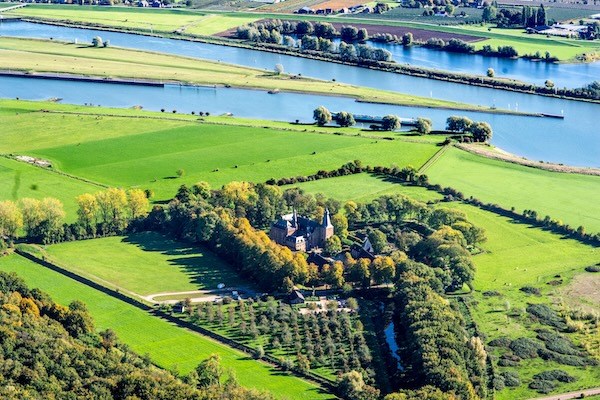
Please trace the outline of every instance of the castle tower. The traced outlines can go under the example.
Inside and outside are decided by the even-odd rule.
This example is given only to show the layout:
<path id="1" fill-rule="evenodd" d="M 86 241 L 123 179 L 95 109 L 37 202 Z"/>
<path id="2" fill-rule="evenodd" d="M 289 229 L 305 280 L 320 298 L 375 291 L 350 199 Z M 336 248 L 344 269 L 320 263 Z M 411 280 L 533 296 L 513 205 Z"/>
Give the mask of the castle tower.
<path id="1" fill-rule="evenodd" d="M 334 228 L 331 222 L 331 218 L 330 213 L 328 209 L 326 209 L 321 223 L 315 230 L 315 234 L 317 235 L 317 241 L 316 245 L 320 247 L 324 247 L 327 239 L 334 235 Z"/>

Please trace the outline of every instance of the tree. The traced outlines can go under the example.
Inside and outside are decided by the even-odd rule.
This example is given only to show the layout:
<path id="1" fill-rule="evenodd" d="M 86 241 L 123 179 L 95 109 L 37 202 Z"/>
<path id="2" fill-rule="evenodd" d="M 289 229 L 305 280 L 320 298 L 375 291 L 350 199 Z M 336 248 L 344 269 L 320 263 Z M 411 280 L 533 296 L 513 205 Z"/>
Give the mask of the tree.
<path id="1" fill-rule="evenodd" d="M 78 207 L 77 213 L 78 215 L 78 222 L 89 232 L 95 225 L 97 221 L 98 204 L 94 195 L 87 193 L 77 196 L 76 200 Z"/>
<path id="2" fill-rule="evenodd" d="M 369 36 L 367 31 L 365 28 L 361 28 L 357 31 L 357 35 L 356 39 L 360 42 L 366 42 L 369 38 Z"/>
<path id="3" fill-rule="evenodd" d="M 332 264 L 334 265 L 325 264 L 322 269 L 322 278 L 325 283 L 337 288 L 341 288 L 345 282 L 343 275 L 344 270 L 342 261 L 337 261 Z"/>
<path id="4" fill-rule="evenodd" d="M 413 43 L 413 34 L 410 32 L 406 32 L 402 37 L 402 44 L 405 46 L 411 46 Z"/>
<path id="5" fill-rule="evenodd" d="M 343 26 L 340 31 L 340 35 L 342 40 L 347 43 L 349 43 L 353 42 L 357 40 L 358 30 L 358 29 L 352 26 Z"/>
<path id="6" fill-rule="evenodd" d="M 325 253 L 326 253 L 332 256 L 336 255 L 341 252 L 342 248 L 341 240 L 340 239 L 337 235 L 332 236 L 326 240 L 325 249 L 324 247 Z"/>
<path id="7" fill-rule="evenodd" d="M 182 177 L 185 175 L 185 170 L 181 168 L 176 171 L 176 175 L 181 178 Z"/>
<path id="8" fill-rule="evenodd" d="M 347 238 L 348 234 L 348 221 L 347 217 L 343 214 L 338 212 L 332 218 L 332 225 L 334 226 L 334 230 L 339 238 L 343 240 Z"/>
<path id="9" fill-rule="evenodd" d="M 314 32 L 314 28 L 311 22 L 307 21 L 301 21 L 297 23 L 296 33 L 299 35 L 306 35 L 311 34 Z"/>
<path id="10" fill-rule="evenodd" d="M 469 129 L 473 123 L 473 121 L 467 117 L 455 116 L 449 116 L 446 121 L 446 129 L 450 131 L 463 133 Z"/>
<path id="11" fill-rule="evenodd" d="M 220 386 L 220 382 L 223 371 L 220 361 L 221 361 L 219 354 L 211 354 L 209 358 L 203 361 L 197 366 L 195 370 L 198 375 L 198 387 Z"/>
<path id="12" fill-rule="evenodd" d="M 9 238 L 15 238 L 19 229 L 23 228 L 23 216 L 20 210 L 14 202 L 10 201 L 4 201 L 0 203 L 0 240 L 5 236 Z"/>
<path id="13" fill-rule="evenodd" d="M 373 229 L 368 233 L 368 237 L 370 242 L 373 247 L 375 253 L 381 253 L 387 248 L 388 244 L 386 235 L 382 231 L 378 229 Z"/>
<path id="14" fill-rule="evenodd" d="M 554 83 L 552 80 L 546 80 L 545 83 L 545 87 L 549 89 L 550 89 L 554 88 L 555 84 Z"/>
<path id="15" fill-rule="evenodd" d="M 147 214 L 149 206 L 149 201 L 144 192 L 140 189 L 131 189 L 127 191 L 127 196 L 128 206 L 130 214 L 130 218 L 133 219 L 139 218 L 144 216 Z"/>
<path id="16" fill-rule="evenodd" d="M 284 68 L 282 64 L 279 63 L 275 65 L 275 73 L 278 75 L 280 75 L 284 73 Z"/>
<path id="17" fill-rule="evenodd" d="M 128 204 L 126 192 L 122 189 L 114 188 L 110 188 L 106 190 L 99 192 L 95 195 L 100 214 L 100 221 L 104 226 L 105 233 L 109 231 L 119 231 L 125 227 L 125 213 Z"/>
<path id="18" fill-rule="evenodd" d="M 486 122 L 475 122 L 469 129 L 473 137 L 476 142 L 488 142 L 492 137 L 493 132 L 491 126 Z"/>
<path id="19" fill-rule="evenodd" d="M 451 4 L 446 4 L 445 9 L 446 14 L 451 15 L 453 14 L 455 9 L 453 5 Z"/>
<path id="20" fill-rule="evenodd" d="M 354 117 L 351 113 L 344 111 L 340 111 L 340 112 L 336 114 L 335 120 L 338 125 L 342 127 L 347 127 L 355 125 L 356 121 L 355 123 Z"/>
<path id="21" fill-rule="evenodd" d="M 482 16 L 482 20 L 486 22 L 492 21 L 496 19 L 497 15 L 497 11 L 496 7 L 492 6 L 485 6 L 483 10 Z"/>
<path id="22" fill-rule="evenodd" d="M 541 4 L 537 11 L 537 13 L 536 22 L 538 26 L 542 26 L 547 24 L 546 14 L 545 9 L 543 4 Z"/>
<path id="23" fill-rule="evenodd" d="M 387 115 L 383 117 L 382 122 L 382 128 L 387 131 L 393 131 L 399 129 L 401 125 L 401 122 L 398 116 L 394 115 Z"/>
<path id="24" fill-rule="evenodd" d="M 492 69 L 491 67 L 487 69 L 486 75 L 491 78 L 495 76 L 495 72 L 493 68 Z"/>
<path id="25" fill-rule="evenodd" d="M 372 269 L 372 273 L 373 279 L 376 284 L 384 283 L 388 283 L 392 282 L 395 276 L 396 272 L 396 266 L 394 261 L 389 257 L 378 257 L 371 263 Z"/>
<path id="26" fill-rule="evenodd" d="M 41 203 L 39 200 L 30 198 L 24 198 L 20 200 L 20 206 L 23 218 L 23 227 L 25 231 L 26 236 L 30 237 L 34 237 L 37 227 L 41 224 L 43 217 L 41 209 Z"/>
<path id="27" fill-rule="evenodd" d="M 314 110 L 313 114 L 313 118 L 317 123 L 317 125 L 322 126 L 323 126 L 331 122 L 332 118 L 331 114 L 328 109 L 323 106 L 319 106 L 318 108 Z"/>
<path id="28" fill-rule="evenodd" d="M 431 120 L 426 118 L 424 118 L 418 117 L 415 126 L 416 131 L 421 134 L 428 134 L 431 132 L 432 124 Z"/>
<path id="29" fill-rule="evenodd" d="M 364 381 L 362 374 L 357 371 L 353 370 L 349 372 L 341 375 L 338 379 L 338 388 L 343 398 L 351 400 L 375 400 L 379 398 L 379 390 L 367 385 Z"/>
<path id="30" fill-rule="evenodd" d="M 371 274 L 370 267 L 370 260 L 366 258 L 361 258 L 348 269 L 349 274 L 348 275 L 349 280 L 353 282 L 358 282 L 362 287 L 366 287 L 370 286 L 370 278 Z"/>
<path id="31" fill-rule="evenodd" d="M 103 42 L 101 37 L 99 36 L 95 36 L 92 40 L 92 44 L 94 47 L 98 47 L 102 46 Z"/>
<path id="32" fill-rule="evenodd" d="M 210 184 L 204 181 L 199 181 L 201 182 L 198 182 L 192 186 L 192 192 L 194 195 L 203 199 L 207 199 L 211 197 L 211 191 Z"/>
<path id="33" fill-rule="evenodd" d="M 356 60 L 357 56 L 357 52 L 356 49 L 354 45 L 345 43 L 346 42 L 341 42 L 339 45 L 338 50 L 340 54 L 340 58 L 344 61 L 352 61 Z"/>

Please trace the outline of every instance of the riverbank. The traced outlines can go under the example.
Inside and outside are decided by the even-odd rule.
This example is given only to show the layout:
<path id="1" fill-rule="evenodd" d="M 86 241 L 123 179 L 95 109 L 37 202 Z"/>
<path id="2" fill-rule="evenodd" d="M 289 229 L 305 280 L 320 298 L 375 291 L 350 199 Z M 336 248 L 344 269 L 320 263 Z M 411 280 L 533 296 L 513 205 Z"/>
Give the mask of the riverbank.
<path id="1" fill-rule="evenodd" d="M 206 36 L 184 33 L 180 31 L 168 32 L 147 31 L 134 28 L 109 26 L 91 22 L 75 22 L 68 20 L 57 20 L 42 17 L 22 18 L 21 21 L 83 29 L 91 29 L 156 37 L 227 46 L 261 51 L 341 64 L 423 78 L 495 89 L 569 100 L 589 102 L 600 105 L 600 99 L 593 99 L 569 89 L 549 88 L 507 78 L 496 78 L 473 74 L 457 73 L 448 71 L 397 63 L 367 63 L 363 61 L 345 61 L 324 53 L 312 52 L 305 52 L 280 45 L 247 42 L 219 36 Z"/>
<path id="2" fill-rule="evenodd" d="M 44 77 L 49 75 L 60 74 L 74 79 L 78 76 L 103 82 L 116 81 L 171 83 L 196 86 L 225 87 L 346 97 L 363 102 L 418 107 L 530 116 L 540 116 L 541 114 L 512 111 L 412 95 L 308 78 L 297 75 L 289 75 L 201 59 L 113 47 L 100 48 L 50 40 L 27 39 L 0 37 L 0 48 L 5 56 L 0 59 L 0 69 L 24 76 Z"/>
<path id="3" fill-rule="evenodd" d="M 588 175 L 596 176 L 600 176 L 600 169 L 598 168 L 569 166 L 562 164 L 552 163 L 541 161 L 535 161 L 520 157 L 489 145 L 479 144 L 456 143 L 455 147 L 468 152 L 474 154 L 488 158 L 539 169 L 554 172 Z"/>

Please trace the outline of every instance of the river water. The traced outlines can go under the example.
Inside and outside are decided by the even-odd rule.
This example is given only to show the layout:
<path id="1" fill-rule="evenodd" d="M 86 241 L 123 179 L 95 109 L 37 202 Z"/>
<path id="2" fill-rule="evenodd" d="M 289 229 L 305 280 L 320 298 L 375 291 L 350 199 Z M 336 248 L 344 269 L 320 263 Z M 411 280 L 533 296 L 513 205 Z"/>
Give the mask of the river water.
<path id="1" fill-rule="evenodd" d="M 340 82 L 476 104 L 523 111 L 563 114 L 565 119 L 541 118 L 404 107 L 358 103 L 343 98 L 281 93 L 277 95 L 270 95 L 260 91 L 229 89 L 192 90 L 177 87 L 155 88 L 77 82 L 29 80 L 21 78 L 1 78 L 0 97 L 39 99 L 58 97 L 75 104 L 92 103 L 107 106 L 126 107 L 137 105 L 153 110 L 209 111 L 213 113 L 231 112 L 239 116 L 280 120 L 309 120 L 316 105 L 324 105 L 333 111 L 346 110 L 362 114 L 382 115 L 392 113 L 405 117 L 430 117 L 434 122 L 434 128 L 443 128 L 445 117 L 455 114 L 467 115 L 474 119 L 488 121 L 494 129 L 493 144 L 513 153 L 535 160 L 543 160 L 581 166 L 600 167 L 600 130 L 595 120 L 600 114 L 600 105 L 551 98 L 420 78 L 284 55 L 239 48 L 121 33 L 90 30 L 20 22 L 0 23 L 0 35 L 58 39 L 88 43 L 96 34 L 111 41 L 111 45 L 208 59 L 264 69 L 272 70 L 275 64 L 281 63 L 287 72 L 328 80 L 335 79 Z"/>

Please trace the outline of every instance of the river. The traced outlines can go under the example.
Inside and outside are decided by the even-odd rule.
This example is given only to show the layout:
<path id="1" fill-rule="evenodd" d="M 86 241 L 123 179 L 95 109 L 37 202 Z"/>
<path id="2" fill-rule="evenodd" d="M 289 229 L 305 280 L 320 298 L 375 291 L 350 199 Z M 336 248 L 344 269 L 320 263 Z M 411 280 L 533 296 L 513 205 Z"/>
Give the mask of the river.
<path id="1" fill-rule="evenodd" d="M 0 35 L 40 38 L 51 38 L 70 41 L 89 42 L 96 34 L 111 41 L 111 45 L 208 59 L 270 70 L 278 63 L 282 64 L 287 72 L 328 80 L 335 79 L 340 82 L 476 104 L 534 112 L 540 112 L 565 115 L 564 119 L 539 118 L 481 113 L 472 113 L 357 103 L 341 98 L 295 94 L 268 95 L 264 92 L 245 90 L 237 93 L 232 89 L 211 89 L 216 99 L 203 103 L 207 97 L 207 92 L 187 90 L 187 94 L 175 94 L 173 88 L 157 89 L 156 97 L 146 95 L 147 88 L 89 83 L 73 94 L 72 82 L 48 81 L 42 85 L 39 80 L 17 81 L 23 78 L 3 78 L 0 96 L 33 99 L 57 97 L 76 104 L 90 103 L 120 107 L 141 105 L 148 109 L 175 109 L 186 112 L 204 107 L 206 111 L 217 113 L 230 112 L 240 116 L 281 120 L 309 119 L 315 106 L 323 104 L 333 111 L 346 110 L 362 114 L 378 114 L 393 113 L 403 117 L 431 117 L 436 129 L 442 128 L 446 117 L 453 114 L 467 115 L 476 120 L 484 120 L 490 123 L 494 130 L 493 144 L 507 151 L 535 160 L 542 160 L 580 166 L 600 167 L 600 134 L 595 120 L 600 112 L 600 105 L 538 96 L 420 78 L 297 57 L 240 48 L 114 32 L 108 32 L 21 22 L 0 23 Z"/>

